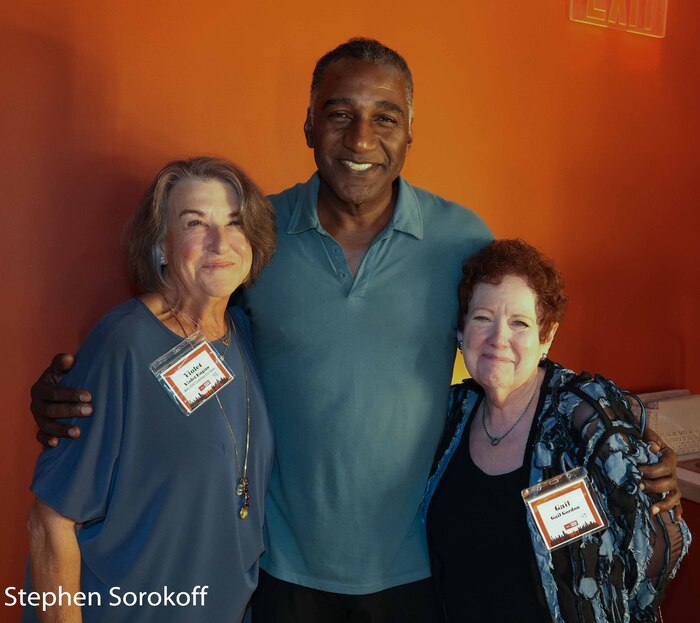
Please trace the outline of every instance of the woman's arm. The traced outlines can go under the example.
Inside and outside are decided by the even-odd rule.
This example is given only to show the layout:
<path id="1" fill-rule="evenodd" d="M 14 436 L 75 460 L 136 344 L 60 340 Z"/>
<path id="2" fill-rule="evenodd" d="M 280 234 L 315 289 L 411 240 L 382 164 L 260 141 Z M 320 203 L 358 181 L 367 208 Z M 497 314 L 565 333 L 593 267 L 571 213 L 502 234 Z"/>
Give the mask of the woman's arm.
<path id="1" fill-rule="evenodd" d="M 47 591 L 58 595 L 59 587 L 72 596 L 80 591 L 80 571 L 81 559 L 76 534 L 79 524 L 57 512 L 37 499 L 30 512 L 29 525 L 30 538 L 31 572 L 33 590 L 41 593 Z M 37 609 L 38 616 L 41 623 L 82 623 L 81 608 L 73 603 L 69 605 L 56 605 L 45 610 Z"/>
<path id="2" fill-rule="evenodd" d="M 606 401 L 595 403 L 597 408 L 592 408 L 592 403 L 582 402 L 574 409 L 572 422 L 581 435 L 586 450 L 584 462 L 599 492 L 606 496 L 605 505 L 611 525 L 608 529 L 614 531 L 621 555 L 626 561 L 626 577 L 634 582 L 627 585 L 632 613 L 650 612 L 658 605 L 669 579 L 673 577 L 687 548 L 690 538 L 686 526 L 672 511 L 650 512 L 651 506 L 659 500 L 656 495 L 649 497 L 642 490 L 641 466 L 653 464 L 656 458 L 641 436 L 641 432 L 629 422 L 617 417 L 619 410 L 614 397 L 608 392 Z M 593 393 L 597 388 L 590 386 L 586 389 Z"/>

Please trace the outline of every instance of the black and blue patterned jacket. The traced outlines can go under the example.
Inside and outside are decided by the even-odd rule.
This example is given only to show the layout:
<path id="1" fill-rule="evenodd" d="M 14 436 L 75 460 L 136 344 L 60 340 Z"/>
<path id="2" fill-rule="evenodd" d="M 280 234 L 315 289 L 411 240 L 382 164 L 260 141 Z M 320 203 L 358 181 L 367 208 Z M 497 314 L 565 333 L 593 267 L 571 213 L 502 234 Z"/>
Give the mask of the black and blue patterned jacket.
<path id="1" fill-rule="evenodd" d="M 538 409 L 533 426 L 537 427 L 534 445 L 526 449 L 525 462 L 530 464 L 530 486 L 577 466 L 585 466 L 610 524 L 605 531 L 590 535 L 575 543 L 549 552 L 528 513 L 528 524 L 544 595 L 553 622 L 600 622 L 657 621 L 659 603 L 666 584 L 675 574 L 691 540 L 687 525 L 674 519 L 672 512 L 652 516 L 649 510 L 654 501 L 640 490 L 641 476 L 638 465 L 658 462 L 658 457 L 649 450 L 633 417 L 626 394 L 612 382 L 600 376 L 579 375 L 548 360 Z M 473 380 L 451 387 L 447 426 L 426 489 L 423 508 L 426 515 L 433 493 L 460 441 L 466 424 L 483 392 Z M 434 576 L 440 593 L 440 569 L 435 567 L 436 556 L 431 556 Z"/>

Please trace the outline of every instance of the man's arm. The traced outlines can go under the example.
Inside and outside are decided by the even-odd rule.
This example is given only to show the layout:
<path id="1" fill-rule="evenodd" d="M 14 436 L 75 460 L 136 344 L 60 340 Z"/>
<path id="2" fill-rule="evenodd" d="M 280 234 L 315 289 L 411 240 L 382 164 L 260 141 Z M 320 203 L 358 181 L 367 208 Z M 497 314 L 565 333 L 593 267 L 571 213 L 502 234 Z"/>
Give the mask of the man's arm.
<path id="1" fill-rule="evenodd" d="M 49 592 L 57 595 L 60 589 L 72 595 L 80 591 L 80 552 L 76 536 L 77 524 L 72 520 L 61 515 L 37 499 L 30 513 L 29 525 L 30 539 L 31 571 L 33 590 L 40 593 Z M 41 623 L 82 623 L 81 608 L 71 601 L 71 605 L 55 605 L 44 610 L 36 609 Z"/>
<path id="2" fill-rule="evenodd" d="M 61 423 L 55 420 L 91 416 L 93 411 L 91 405 L 92 397 L 89 391 L 79 388 L 60 387 L 62 376 L 72 368 L 75 358 L 69 354 L 62 353 L 55 356 L 49 368 L 45 370 L 31 389 L 31 402 L 30 409 L 39 428 L 37 436 L 38 441 L 46 447 L 53 447 L 57 446 L 61 437 L 77 438 L 80 434 L 80 428 L 74 425 Z"/>
<path id="3" fill-rule="evenodd" d="M 680 519 L 682 515 L 681 494 L 676 471 L 677 458 L 675 452 L 667 446 L 656 432 L 647 427 L 643 437 L 645 442 L 650 445 L 650 449 L 654 452 L 661 455 L 659 462 L 653 465 L 639 465 L 643 478 L 643 490 L 649 494 L 666 494 L 664 498 L 653 504 L 651 508 L 651 513 L 656 514 L 674 509 L 676 519 Z"/>

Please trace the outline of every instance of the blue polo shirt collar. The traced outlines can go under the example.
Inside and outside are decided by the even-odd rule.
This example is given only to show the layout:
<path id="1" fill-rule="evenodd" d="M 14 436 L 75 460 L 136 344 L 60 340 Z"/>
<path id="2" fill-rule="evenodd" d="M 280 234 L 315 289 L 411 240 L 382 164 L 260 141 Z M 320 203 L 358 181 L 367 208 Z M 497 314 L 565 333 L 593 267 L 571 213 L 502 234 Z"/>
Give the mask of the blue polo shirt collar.
<path id="1" fill-rule="evenodd" d="M 408 234 L 419 240 L 423 240 L 423 220 L 419 204 L 414 189 L 400 176 L 399 181 L 399 193 L 396 207 L 391 222 L 386 229 L 387 233 L 392 230 Z M 316 207 L 320 181 L 316 172 L 305 185 L 304 192 L 299 198 L 293 210 L 286 230 L 286 234 L 297 234 L 313 229 L 326 234 L 319 221 Z"/>

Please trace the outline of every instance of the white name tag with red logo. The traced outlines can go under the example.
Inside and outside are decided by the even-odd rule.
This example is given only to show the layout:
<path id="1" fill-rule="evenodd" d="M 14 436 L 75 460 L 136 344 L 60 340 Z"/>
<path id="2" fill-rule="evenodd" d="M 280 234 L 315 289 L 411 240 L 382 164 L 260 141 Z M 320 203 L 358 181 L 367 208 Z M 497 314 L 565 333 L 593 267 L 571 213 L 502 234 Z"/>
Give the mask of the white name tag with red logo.
<path id="1" fill-rule="evenodd" d="M 523 490 L 522 496 L 547 548 L 552 550 L 580 539 L 585 535 L 605 529 L 608 523 L 595 493 L 591 488 L 585 467 L 578 467 L 548 480 Z"/>
<path id="2" fill-rule="evenodd" d="M 188 415 L 212 397 L 226 385 L 234 380 L 235 376 L 215 350 L 206 340 L 200 330 L 188 337 L 175 347 L 150 364 L 150 369 L 181 410 Z"/>

